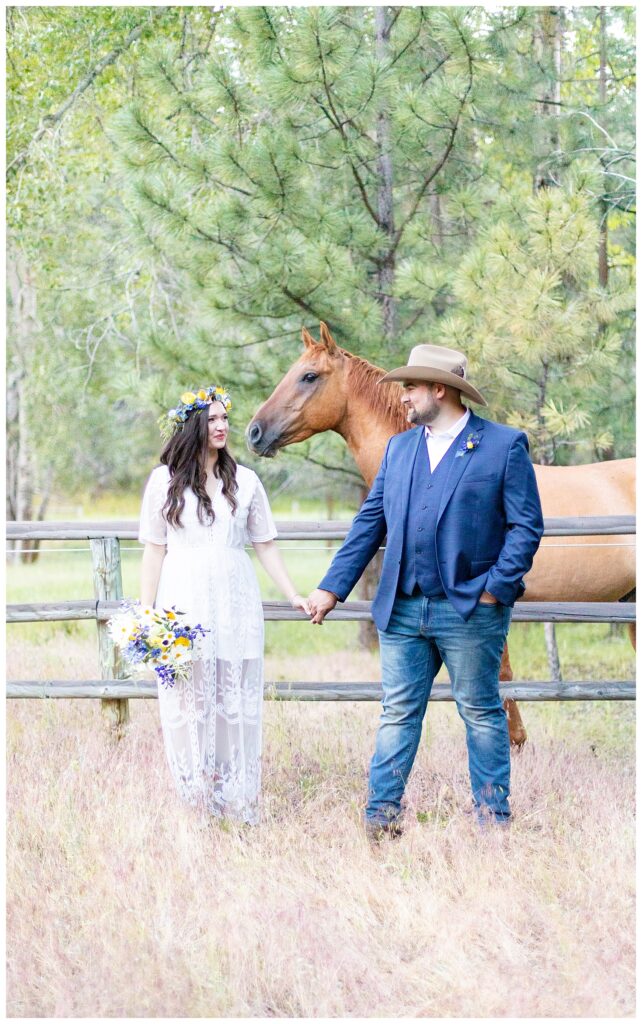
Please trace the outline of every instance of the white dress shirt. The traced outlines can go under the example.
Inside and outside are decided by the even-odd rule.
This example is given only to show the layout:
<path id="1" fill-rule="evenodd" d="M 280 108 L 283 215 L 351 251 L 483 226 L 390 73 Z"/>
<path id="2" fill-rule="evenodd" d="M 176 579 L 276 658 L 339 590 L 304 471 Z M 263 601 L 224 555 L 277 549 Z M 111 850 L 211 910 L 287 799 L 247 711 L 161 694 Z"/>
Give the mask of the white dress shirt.
<path id="1" fill-rule="evenodd" d="M 468 408 L 465 413 L 446 431 L 437 433 L 433 431 L 430 425 L 425 425 L 425 435 L 431 471 L 433 473 L 439 463 L 455 439 L 464 429 L 470 417 L 470 411 Z"/>

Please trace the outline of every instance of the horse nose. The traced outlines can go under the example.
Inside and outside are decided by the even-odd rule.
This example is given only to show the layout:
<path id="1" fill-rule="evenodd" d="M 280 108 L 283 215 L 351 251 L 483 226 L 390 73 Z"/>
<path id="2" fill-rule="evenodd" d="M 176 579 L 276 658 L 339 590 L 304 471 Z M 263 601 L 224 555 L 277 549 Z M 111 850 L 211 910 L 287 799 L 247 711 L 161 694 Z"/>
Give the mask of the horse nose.
<path id="1" fill-rule="evenodd" d="M 254 422 L 248 429 L 247 436 L 249 443 L 254 446 L 259 442 L 263 434 L 262 426 L 258 422 Z"/>

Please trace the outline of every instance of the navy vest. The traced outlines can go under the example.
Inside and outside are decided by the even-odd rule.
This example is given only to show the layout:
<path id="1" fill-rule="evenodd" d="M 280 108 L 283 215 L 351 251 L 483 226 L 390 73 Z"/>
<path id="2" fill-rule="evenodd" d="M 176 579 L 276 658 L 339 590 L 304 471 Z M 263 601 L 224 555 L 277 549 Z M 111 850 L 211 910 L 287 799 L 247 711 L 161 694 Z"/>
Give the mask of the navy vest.
<path id="1" fill-rule="evenodd" d="M 426 442 L 422 438 L 414 463 L 408 505 L 408 510 L 398 588 L 402 593 L 410 595 L 417 585 L 425 597 L 445 597 L 438 569 L 436 547 L 437 518 L 442 495 L 452 461 L 455 457 L 459 438 L 455 438 L 435 469 L 431 472 Z"/>

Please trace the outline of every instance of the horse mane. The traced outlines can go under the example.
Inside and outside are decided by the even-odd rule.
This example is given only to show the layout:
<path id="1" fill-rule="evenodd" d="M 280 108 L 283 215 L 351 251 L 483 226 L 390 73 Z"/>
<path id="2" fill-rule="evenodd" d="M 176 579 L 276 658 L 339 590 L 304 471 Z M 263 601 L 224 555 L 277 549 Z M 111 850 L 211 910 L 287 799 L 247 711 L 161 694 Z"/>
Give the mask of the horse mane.
<path id="1" fill-rule="evenodd" d="M 389 425 L 392 433 L 401 433 L 409 428 L 405 411 L 400 403 L 400 385 L 394 382 L 379 384 L 386 371 L 351 353 L 344 349 L 340 350 L 348 359 L 348 379 L 352 391 L 364 399 L 372 410 L 373 414 L 385 420 Z"/>

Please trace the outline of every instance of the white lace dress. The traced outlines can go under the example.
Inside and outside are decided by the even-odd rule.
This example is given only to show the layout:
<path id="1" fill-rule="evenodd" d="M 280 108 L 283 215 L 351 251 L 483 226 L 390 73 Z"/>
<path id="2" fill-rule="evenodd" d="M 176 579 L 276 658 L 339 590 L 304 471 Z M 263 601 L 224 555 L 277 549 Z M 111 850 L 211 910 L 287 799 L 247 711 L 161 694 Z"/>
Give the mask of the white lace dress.
<path id="1" fill-rule="evenodd" d="M 195 663 L 189 681 L 167 688 L 159 684 L 159 706 L 166 753 L 173 779 L 183 800 L 218 817 L 228 817 L 254 824 L 258 822 L 261 775 L 261 731 L 264 681 L 263 672 L 264 623 L 258 582 L 245 546 L 249 542 L 266 542 L 277 536 L 266 493 L 257 475 L 247 467 L 237 466 L 238 507 L 234 516 L 223 494 L 220 480 L 212 503 L 216 520 L 210 525 L 202 525 L 197 516 L 197 499 L 191 489 L 186 489 L 181 529 L 168 525 L 162 515 L 170 477 L 166 465 L 152 471 L 143 496 L 139 540 L 167 546 L 155 606 L 184 611 L 191 626 L 198 623 L 210 631 L 203 638 L 203 659 Z"/>

